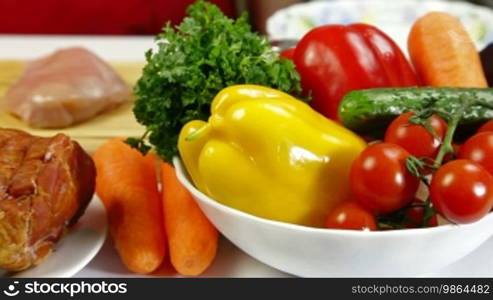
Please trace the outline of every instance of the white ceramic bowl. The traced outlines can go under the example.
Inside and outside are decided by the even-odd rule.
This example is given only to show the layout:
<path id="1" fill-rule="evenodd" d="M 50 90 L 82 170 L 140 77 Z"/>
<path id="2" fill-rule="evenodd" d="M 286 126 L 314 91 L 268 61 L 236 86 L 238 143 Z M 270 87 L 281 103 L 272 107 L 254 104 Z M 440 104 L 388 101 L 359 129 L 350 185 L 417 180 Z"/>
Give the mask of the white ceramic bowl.
<path id="1" fill-rule="evenodd" d="M 446 266 L 458 260 L 474 250 L 493 235 L 493 212 L 476 223 L 465 225 L 443 225 L 435 228 L 369 232 L 314 228 L 263 219 L 223 205 L 210 198 L 195 188 L 179 158 L 175 157 L 174 162 L 179 180 L 192 194 L 205 214 L 221 233 L 243 251 L 260 261 L 284 272 L 305 277 L 387 277 L 418 276 Z"/>

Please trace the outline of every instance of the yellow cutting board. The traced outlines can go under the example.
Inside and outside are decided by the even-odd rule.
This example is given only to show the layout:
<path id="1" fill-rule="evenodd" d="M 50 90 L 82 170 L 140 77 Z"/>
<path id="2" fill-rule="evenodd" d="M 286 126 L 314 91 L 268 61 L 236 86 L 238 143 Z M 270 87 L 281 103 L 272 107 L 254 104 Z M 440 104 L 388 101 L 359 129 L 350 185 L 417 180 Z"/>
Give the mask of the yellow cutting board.
<path id="1" fill-rule="evenodd" d="M 141 136 L 144 132 L 144 127 L 137 123 L 132 112 L 133 101 L 130 101 L 113 110 L 102 114 L 85 122 L 63 129 L 44 129 L 32 128 L 16 117 L 4 111 L 0 111 L 0 127 L 7 128 L 13 128 L 22 130 L 38 136 L 52 136 L 60 132 L 64 133 L 68 135 L 79 142 L 89 153 L 93 153 L 96 148 L 106 140 L 115 137 L 127 137 L 131 136 L 136 137 Z M 2 106 L 3 96 L 10 85 L 15 82 L 22 72 L 25 61 L 0 61 L 0 109 Z M 140 76 L 145 62 L 110 62 L 110 64 L 122 77 L 127 83 L 133 86 Z"/>

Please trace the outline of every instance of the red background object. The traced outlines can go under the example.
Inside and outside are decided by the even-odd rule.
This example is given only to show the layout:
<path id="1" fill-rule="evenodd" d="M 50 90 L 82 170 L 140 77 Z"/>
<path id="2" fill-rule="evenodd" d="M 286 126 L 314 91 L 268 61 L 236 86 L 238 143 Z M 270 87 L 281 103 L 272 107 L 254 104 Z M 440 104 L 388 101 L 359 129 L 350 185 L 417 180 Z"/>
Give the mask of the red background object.
<path id="1" fill-rule="evenodd" d="M 185 15 L 185 8 L 196 0 L 0 0 L 0 33 L 25 34 L 111 34 L 115 35 L 128 34 L 157 34 L 168 20 L 177 25 Z M 235 17 L 234 1 L 222 0 L 209 0 L 217 5 L 230 17 Z"/>

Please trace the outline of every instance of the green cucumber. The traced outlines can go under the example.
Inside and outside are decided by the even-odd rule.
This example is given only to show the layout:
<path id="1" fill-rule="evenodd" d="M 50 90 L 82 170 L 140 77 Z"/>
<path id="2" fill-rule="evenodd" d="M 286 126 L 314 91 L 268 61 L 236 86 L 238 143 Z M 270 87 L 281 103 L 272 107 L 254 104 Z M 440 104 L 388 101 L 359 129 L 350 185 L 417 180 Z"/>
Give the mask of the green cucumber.
<path id="1" fill-rule="evenodd" d="M 470 101 L 474 104 L 469 105 L 462 115 L 463 115 L 458 127 L 464 132 L 469 132 L 484 122 L 493 119 L 493 88 L 450 88 L 415 87 L 411 88 L 382 88 L 352 91 L 346 94 L 339 106 L 339 118 L 346 127 L 360 134 L 380 138 L 391 121 L 400 114 L 411 111 L 415 112 L 430 108 L 443 118 L 447 119 L 448 115 L 463 106 L 463 101 Z"/>

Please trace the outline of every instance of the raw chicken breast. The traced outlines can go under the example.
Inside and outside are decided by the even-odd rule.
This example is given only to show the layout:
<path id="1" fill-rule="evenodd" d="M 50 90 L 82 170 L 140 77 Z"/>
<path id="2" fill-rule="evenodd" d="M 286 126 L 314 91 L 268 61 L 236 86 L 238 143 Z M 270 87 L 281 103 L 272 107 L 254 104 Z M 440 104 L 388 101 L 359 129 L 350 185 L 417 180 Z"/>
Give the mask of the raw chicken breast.
<path id="1" fill-rule="evenodd" d="M 130 98 L 131 88 L 112 70 L 110 66 L 90 51 L 79 47 L 61 49 L 50 55 L 28 63 L 23 73 L 16 83 L 7 91 L 4 101 L 5 109 L 19 117 L 33 127 L 46 128 L 60 128 L 84 121 L 113 108 Z"/>

